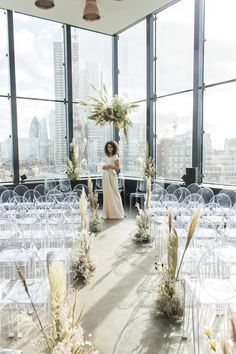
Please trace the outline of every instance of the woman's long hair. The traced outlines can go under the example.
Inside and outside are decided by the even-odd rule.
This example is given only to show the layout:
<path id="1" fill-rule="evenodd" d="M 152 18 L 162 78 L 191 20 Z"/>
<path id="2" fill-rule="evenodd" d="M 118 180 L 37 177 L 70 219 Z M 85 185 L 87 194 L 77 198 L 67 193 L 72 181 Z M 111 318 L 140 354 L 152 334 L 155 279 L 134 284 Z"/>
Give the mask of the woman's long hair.
<path id="1" fill-rule="evenodd" d="M 112 156 L 115 156 L 113 155 L 117 154 L 118 150 L 118 146 L 113 141 L 109 141 L 105 144 L 104 151 L 106 155 L 107 156 L 109 157 L 110 155 L 108 149 L 108 145 L 111 145 L 113 148 L 112 152 Z"/>

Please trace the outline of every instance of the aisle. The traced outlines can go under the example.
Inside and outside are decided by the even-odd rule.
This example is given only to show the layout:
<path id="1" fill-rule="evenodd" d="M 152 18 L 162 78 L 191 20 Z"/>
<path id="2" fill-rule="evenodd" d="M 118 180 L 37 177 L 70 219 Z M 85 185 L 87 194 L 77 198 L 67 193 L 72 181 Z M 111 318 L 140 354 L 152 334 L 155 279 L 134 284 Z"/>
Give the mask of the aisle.
<path id="1" fill-rule="evenodd" d="M 171 354 L 192 354 L 193 350 L 189 348 L 187 350 L 185 341 L 181 346 L 180 326 L 173 326 L 165 319 L 155 316 L 154 303 L 157 274 L 154 268 L 154 250 L 147 245 L 137 245 L 131 240 L 131 235 L 135 228 L 134 216 L 121 221 L 105 221 L 104 226 L 104 231 L 96 237 L 93 244 L 92 255 L 96 256 L 97 268 L 91 282 L 79 292 L 78 299 L 80 305 L 84 307 L 82 324 L 87 333 L 93 333 L 93 338 L 101 354 Z"/>

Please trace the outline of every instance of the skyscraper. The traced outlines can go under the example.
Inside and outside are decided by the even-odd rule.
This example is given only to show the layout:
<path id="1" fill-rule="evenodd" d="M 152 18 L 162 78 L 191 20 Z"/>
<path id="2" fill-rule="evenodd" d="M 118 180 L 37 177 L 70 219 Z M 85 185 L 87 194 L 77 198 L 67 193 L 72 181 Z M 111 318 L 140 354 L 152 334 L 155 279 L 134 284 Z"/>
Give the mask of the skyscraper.
<path id="1" fill-rule="evenodd" d="M 55 102 L 55 138 L 56 158 L 56 162 L 60 165 L 64 165 L 67 157 L 66 144 L 66 122 L 65 105 L 59 102 Z M 55 100 L 63 100 L 65 96 L 65 92 L 64 69 L 64 47 L 63 42 L 54 42 L 54 80 Z"/>

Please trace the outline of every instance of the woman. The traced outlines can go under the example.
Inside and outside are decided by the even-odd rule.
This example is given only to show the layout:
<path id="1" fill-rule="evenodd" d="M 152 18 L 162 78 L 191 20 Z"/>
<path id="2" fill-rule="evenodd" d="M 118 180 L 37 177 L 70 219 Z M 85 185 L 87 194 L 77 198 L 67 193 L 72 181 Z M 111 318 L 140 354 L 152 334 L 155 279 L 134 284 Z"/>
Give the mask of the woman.
<path id="1" fill-rule="evenodd" d="M 118 185 L 117 171 L 119 171 L 120 167 L 119 159 L 117 154 L 118 150 L 118 143 L 110 141 L 105 144 L 105 149 L 104 147 L 106 158 L 105 163 L 106 163 L 103 167 L 104 172 L 103 173 L 103 219 L 124 219 L 124 212 L 121 197 L 119 192 Z"/>

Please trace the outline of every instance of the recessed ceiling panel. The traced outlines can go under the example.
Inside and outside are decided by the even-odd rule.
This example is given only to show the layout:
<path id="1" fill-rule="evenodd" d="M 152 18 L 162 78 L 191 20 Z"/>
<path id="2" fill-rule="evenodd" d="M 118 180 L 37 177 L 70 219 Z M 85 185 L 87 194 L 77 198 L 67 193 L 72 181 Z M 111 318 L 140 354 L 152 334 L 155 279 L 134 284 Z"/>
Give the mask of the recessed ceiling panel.
<path id="1" fill-rule="evenodd" d="M 1 8 L 14 10 L 22 13 L 53 20 L 83 28 L 100 32 L 112 35 L 135 23 L 149 14 L 174 1 L 172 0 L 124 0 L 120 1 L 110 0 L 97 0 L 97 4 L 100 13 L 101 19 L 95 22 L 87 22 L 82 19 L 85 4 L 85 0 L 55 0 L 55 7 L 49 10 L 41 10 L 34 5 L 35 0 L 0 0 L 0 6 Z"/>

